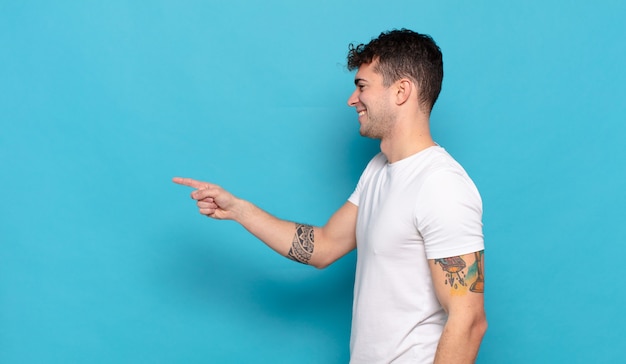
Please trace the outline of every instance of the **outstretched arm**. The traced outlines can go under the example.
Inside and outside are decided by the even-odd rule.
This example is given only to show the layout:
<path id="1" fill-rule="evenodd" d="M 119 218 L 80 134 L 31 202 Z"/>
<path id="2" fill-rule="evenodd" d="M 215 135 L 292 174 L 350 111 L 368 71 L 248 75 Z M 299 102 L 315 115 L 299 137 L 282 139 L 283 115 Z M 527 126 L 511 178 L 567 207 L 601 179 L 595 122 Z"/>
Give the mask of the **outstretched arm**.
<path id="1" fill-rule="evenodd" d="M 336 212 L 323 227 L 316 227 L 308 225 L 295 223 L 277 218 L 256 206 L 248 201 L 236 197 L 217 185 L 188 178 L 175 177 L 172 182 L 194 188 L 191 197 L 196 200 L 200 213 L 215 219 L 224 219 L 236 221 L 271 248 L 280 254 L 291 259 L 320 268 L 324 268 L 356 247 L 355 230 L 356 223 L 357 207 L 348 201 Z"/>
<path id="2" fill-rule="evenodd" d="M 438 364 L 451 363 L 457 364 L 474 363 L 484 334 L 487 327 L 487 323 L 485 315 L 483 294 L 484 290 L 484 262 L 483 251 L 454 257 L 430 260 L 429 263 L 436 294 L 443 307 L 448 314 L 448 319 L 439 342 L 434 363 Z"/>

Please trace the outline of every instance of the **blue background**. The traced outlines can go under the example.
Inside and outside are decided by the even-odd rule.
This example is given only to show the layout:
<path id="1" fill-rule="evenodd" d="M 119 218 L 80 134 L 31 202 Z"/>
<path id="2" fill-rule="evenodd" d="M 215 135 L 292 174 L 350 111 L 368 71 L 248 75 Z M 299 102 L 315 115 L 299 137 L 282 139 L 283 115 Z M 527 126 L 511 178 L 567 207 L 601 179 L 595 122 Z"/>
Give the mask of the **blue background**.
<path id="1" fill-rule="evenodd" d="M 376 142 L 359 137 L 355 111 L 346 106 L 354 75 L 344 68 L 348 43 L 368 41 L 383 30 L 405 27 L 431 34 L 443 49 L 446 75 L 443 90 L 431 119 L 434 138 L 464 165 L 483 194 L 486 243 L 488 329 L 478 363 L 606 363 L 623 361 L 626 341 L 624 259 L 625 255 L 626 119 L 626 2 L 620 1 L 429 2 L 400 0 L 384 4 L 379 1 L 124 1 L 0 1 L 0 363 L 347 363 L 355 254 L 350 254 L 324 271 L 299 265 L 277 255 L 232 222 L 213 221 L 199 216 L 186 188 L 170 183 L 176 174 L 218 183 L 280 217 L 320 225 L 347 199 L 368 159 L 379 150 Z"/>

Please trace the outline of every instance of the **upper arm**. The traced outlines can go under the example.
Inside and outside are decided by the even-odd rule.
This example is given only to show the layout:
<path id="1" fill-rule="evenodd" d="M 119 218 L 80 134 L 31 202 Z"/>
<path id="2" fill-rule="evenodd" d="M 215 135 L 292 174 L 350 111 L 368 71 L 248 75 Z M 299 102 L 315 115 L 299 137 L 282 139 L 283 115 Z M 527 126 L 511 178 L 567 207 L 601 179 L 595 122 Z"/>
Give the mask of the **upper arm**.
<path id="1" fill-rule="evenodd" d="M 438 345 L 434 363 L 449 363 L 454 362 L 473 363 L 476 359 L 480 344 L 487 328 L 487 321 L 485 316 L 483 295 L 484 287 L 484 265 L 483 250 L 477 252 L 446 258 L 429 260 L 429 264 L 436 294 L 440 302 L 448 314 L 448 318 Z"/>
<path id="2" fill-rule="evenodd" d="M 467 319 L 484 319 L 484 281 L 485 277 L 484 272 L 484 251 L 482 251 L 446 258 L 429 260 L 429 264 L 436 295 L 441 304 L 450 317 L 459 317 Z"/>
<path id="3" fill-rule="evenodd" d="M 346 202 L 342 207 L 337 210 L 323 227 L 315 228 L 314 234 L 315 236 L 315 251 L 310 263 L 321 268 L 325 267 L 356 248 L 356 224 L 358 207 L 350 202 Z"/>

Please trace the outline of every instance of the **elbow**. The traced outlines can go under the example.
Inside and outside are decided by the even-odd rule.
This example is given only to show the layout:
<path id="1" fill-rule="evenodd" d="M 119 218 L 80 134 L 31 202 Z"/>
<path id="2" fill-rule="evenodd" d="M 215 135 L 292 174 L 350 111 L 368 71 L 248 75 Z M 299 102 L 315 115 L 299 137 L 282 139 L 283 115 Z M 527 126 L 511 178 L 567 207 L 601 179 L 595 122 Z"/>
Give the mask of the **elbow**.
<path id="1" fill-rule="evenodd" d="M 478 340 L 481 341 L 487 331 L 488 325 L 487 319 L 485 313 L 483 312 L 482 314 L 477 316 L 474 321 L 471 329 L 472 331 L 472 336 L 473 336 L 480 339 Z"/>
<path id="2" fill-rule="evenodd" d="M 488 323 L 486 319 L 486 317 L 482 322 L 480 328 L 480 333 L 483 337 L 486 332 L 488 327 Z"/>
<path id="3" fill-rule="evenodd" d="M 318 261 L 317 260 L 314 262 L 310 262 L 310 265 L 320 270 L 327 268 L 327 267 L 333 263 L 333 261 L 322 260 Z"/>
<path id="4" fill-rule="evenodd" d="M 482 311 L 471 313 L 467 312 L 461 315 L 457 314 L 449 316 L 447 325 L 449 329 L 458 332 L 475 344 L 479 345 L 483 338 L 487 330 L 488 325 L 485 313 Z"/>
<path id="5" fill-rule="evenodd" d="M 290 254 L 286 255 L 285 256 L 285 257 L 296 262 L 306 265 L 314 267 L 321 270 L 329 266 L 333 261 L 329 260 L 319 259 L 320 258 L 314 256 L 311 260 L 303 259 L 299 259 L 295 257 Z"/>
<path id="6" fill-rule="evenodd" d="M 332 264 L 340 258 L 340 256 L 333 255 L 329 254 L 322 254 L 318 253 L 317 255 L 314 255 L 309 263 L 311 265 L 318 269 L 324 269 Z"/>
<path id="7" fill-rule="evenodd" d="M 327 252 L 323 250 L 316 250 L 307 264 L 312 266 L 320 270 L 324 269 L 333 263 L 337 259 L 332 259 L 331 255 L 327 254 Z"/>

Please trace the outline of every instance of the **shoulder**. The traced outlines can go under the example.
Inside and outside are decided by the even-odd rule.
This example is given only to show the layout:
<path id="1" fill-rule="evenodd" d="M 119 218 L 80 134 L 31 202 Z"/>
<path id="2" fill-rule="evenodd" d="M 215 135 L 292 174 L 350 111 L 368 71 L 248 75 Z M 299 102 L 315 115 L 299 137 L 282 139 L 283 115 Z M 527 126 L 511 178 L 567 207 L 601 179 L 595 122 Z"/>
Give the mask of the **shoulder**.
<path id="1" fill-rule="evenodd" d="M 423 181 L 419 195 L 420 205 L 425 205 L 436 210 L 443 210 L 444 213 L 446 208 L 456 208 L 460 205 L 469 205 L 474 206 L 477 210 L 482 210 L 482 202 L 479 191 L 471 179 L 462 168 L 440 166 L 430 171 Z"/>
<path id="2" fill-rule="evenodd" d="M 377 153 L 369 162 L 362 173 L 355 189 L 349 198 L 348 201 L 357 206 L 359 205 L 360 196 L 362 192 L 370 182 L 384 167 L 387 163 L 387 160 L 383 153 Z"/>
<path id="3" fill-rule="evenodd" d="M 471 179 L 465 173 L 453 168 L 442 168 L 430 174 L 423 184 L 418 197 L 414 212 L 416 226 L 423 238 L 428 259 L 456 256 L 482 250 L 484 246 L 482 227 L 482 219 L 483 209 L 481 197 Z"/>
<path id="4" fill-rule="evenodd" d="M 456 192 L 469 192 L 478 194 L 476 187 L 472 180 L 462 166 L 444 149 L 440 147 L 435 147 L 430 149 L 428 154 L 425 157 L 425 170 L 423 175 L 424 181 L 423 188 L 430 192 L 435 192 L 439 191 L 453 194 Z"/>
<path id="5" fill-rule="evenodd" d="M 438 225 L 461 226 L 469 220 L 480 221 L 482 217 L 482 201 L 479 191 L 469 176 L 459 163 L 454 160 L 444 149 L 440 148 L 431 156 L 432 160 L 426 168 L 417 198 L 415 214 L 418 220 L 430 226 Z"/>

